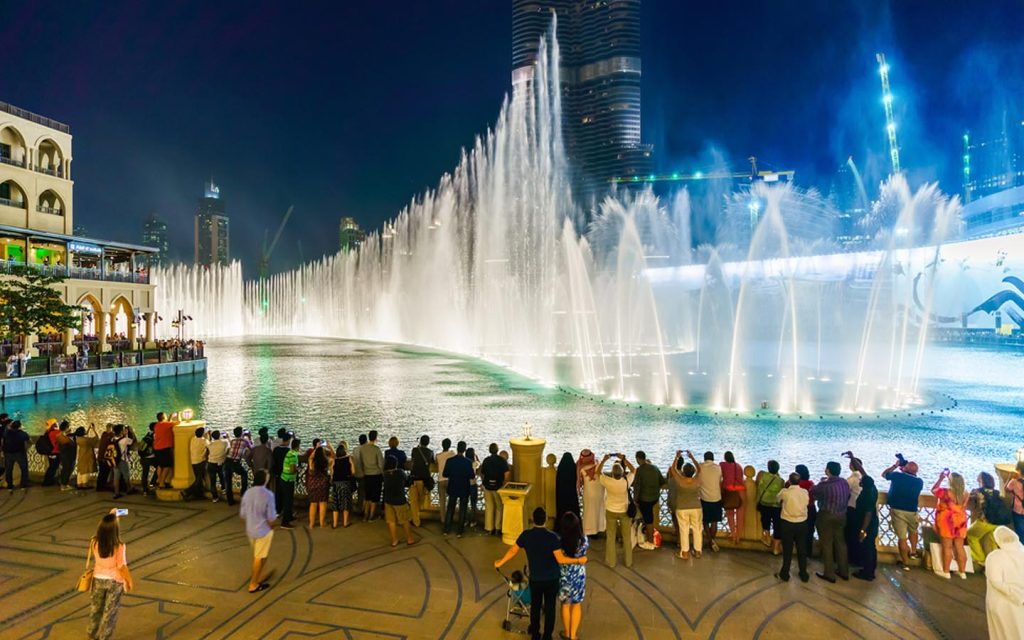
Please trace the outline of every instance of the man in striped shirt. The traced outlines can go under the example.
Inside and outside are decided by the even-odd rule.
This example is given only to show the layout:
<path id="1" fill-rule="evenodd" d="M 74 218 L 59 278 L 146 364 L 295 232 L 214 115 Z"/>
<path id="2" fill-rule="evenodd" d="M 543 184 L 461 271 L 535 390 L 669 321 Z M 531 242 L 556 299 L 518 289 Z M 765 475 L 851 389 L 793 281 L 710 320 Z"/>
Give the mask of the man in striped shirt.
<path id="1" fill-rule="evenodd" d="M 248 473 L 242 462 L 250 459 L 253 446 L 248 433 L 240 427 L 236 427 L 233 431 L 233 437 L 229 445 L 229 449 L 225 465 L 224 476 L 226 487 L 226 497 L 229 505 L 234 505 L 233 486 L 233 478 L 236 473 L 241 477 L 241 490 L 240 495 L 244 494 L 248 488 Z"/>
<path id="2" fill-rule="evenodd" d="M 826 466 L 826 477 L 811 489 L 811 496 L 817 501 L 818 509 L 816 523 L 822 550 L 824 572 L 815 573 L 820 578 L 831 583 L 835 583 L 837 574 L 843 580 L 849 580 L 849 571 L 847 550 L 844 533 L 847 506 L 850 496 L 850 487 L 846 480 L 840 477 L 841 467 L 840 462 L 830 461 Z"/>

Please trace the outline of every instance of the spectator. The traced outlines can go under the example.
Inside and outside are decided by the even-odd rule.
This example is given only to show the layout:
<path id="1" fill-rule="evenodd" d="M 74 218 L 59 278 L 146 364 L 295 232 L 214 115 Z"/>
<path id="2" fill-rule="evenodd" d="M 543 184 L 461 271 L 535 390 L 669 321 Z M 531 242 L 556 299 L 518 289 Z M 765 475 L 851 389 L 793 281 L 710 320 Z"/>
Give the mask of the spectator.
<path id="1" fill-rule="evenodd" d="M 562 514 L 572 511 L 578 518 L 581 514 L 580 509 L 576 465 L 570 453 L 564 452 L 556 468 L 555 487 L 555 498 L 556 508 L 555 521 L 560 523 Z"/>
<path id="2" fill-rule="evenodd" d="M 529 583 L 531 595 L 531 607 L 529 632 L 534 640 L 551 640 L 555 624 L 555 602 L 559 589 L 560 573 L 559 564 L 555 554 L 561 550 L 559 536 L 545 528 L 547 515 L 543 507 L 537 507 L 532 514 L 533 528 L 523 531 L 502 559 L 495 562 L 495 567 L 499 568 L 516 556 L 521 548 L 526 551 L 529 570 Z M 586 564 L 586 555 L 572 561 L 576 564 Z M 541 614 L 542 610 L 544 619 L 542 636 L 541 632 Z"/>
<path id="3" fill-rule="evenodd" d="M 331 484 L 330 472 L 332 467 L 331 459 L 334 450 L 327 450 L 322 446 L 316 446 L 309 461 L 309 468 L 306 475 L 306 489 L 309 505 L 309 528 L 313 529 L 319 513 L 318 521 L 322 529 L 325 525 L 327 505 Z"/>
<path id="4" fill-rule="evenodd" d="M 212 495 L 212 501 L 215 503 L 219 501 L 220 493 L 218 489 L 218 480 L 226 494 L 224 467 L 227 457 L 229 446 L 228 442 L 222 438 L 220 430 L 215 430 L 210 434 L 210 438 L 206 445 L 207 449 L 207 468 L 209 479 L 209 489 Z"/>
<path id="5" fill-rule="evenodd" d="M 579 489 L 582 495 L 582 523 L 584 535 L 589 537 L 604 532 L 606 526 L 605 511 L 605 491 L 597 476 L 597 463 L 593 452 L 588 449 L 583 449 L 577 461 L 577 472 Z"/>
<path id="6" fill-rule="evenodd" d="M 722 476 L 721 468 L 714 461 L 714 455 L 710 450 L 704 453 L 704 461 L 700 466 L 698 476 L 700 480 L 700 496 L 704 536 L 708 541 L 713 552 L 719 552 L 719 547 L 716 541 L 718 526 L 723 517 Z"/>
<path id="7" fill-rule="evenodd" d="M 967 531 L 967 543 L 976 566 L 983 567 L 988 554 L 995 550 L 996 545 L 992 535 L 998 526 L 1012 525 L 1012 513 L 996 488 L 993 476 L 985 471 L 977 476 L 978 488 L 970 492 L 969 507 L 971 523 Z"/>
<path id="8" fill-rule="evenodd" d="M 1004 492 L 1011 498 L 1013 528 L 1019 538 L 1024 538 L 1024 461 L 1018 462 L 1015 470 L 1011 475 L 1004 487 Z"/>
<path id="9" fill-rule="evenodd" d="M 612 456 L 606 453 L 598 465 L 597 471 L 599 479 L 606 492 L 606 520 L 607 524 L 606 563 L 613 568 L 617 565 L 616 536 L 621 535 L 624 553 L 624 563 L 627 568 L 632 567 L 631 519 L 628 514 L 629 500 L 629 488 L 634 481 L 633 466 L 623 454 L 616 454 L 619 461 L 613 464 L 610 476 L 602 474 L 603 466 Z"/>
<path id="10" fill-rule="evenodd" d="M 451 449 L 451 440 L 448 438 L 444 438 L 441 443 L 442 447 L 441 451 L 437 453 L 436 458 L 438 485 L 439 507 L 440 513 L 446 513 L 448 480 L 444 475 L 444 471 L 447 461 L 452 458 L 455 454 Z"/>
<path id="11" fill-rule="evenodd" d="M 800 474 L 795 472 L 790 474 L 788 483 L 779 493 L 781 508 L 779 531 L 783 557 L 781 569 L 775 576 L 784 581 L 789 581 L 793 547 L 796 547 L 798 560 L 799 576 L 802 582 L 806 583 L 809 579 L 807 568 L 808 547 L 807 543 L 808 511 L 810 504 L 810 497 L 808 492 L 801 484 Z"/>
<path id="12" fill-rule="evenodd" d="M 471 480 L 474 474 L 471 461 L 464 456 L 467 448 L 465 441 L 460 441 L 457 445 L 457 454 L 447 460 L 444 467 L 443 476 L 449 482 L 447 491 L 449 499 L 445 515 L 443 530 L 443 535 L 448 535 L 451 531 L 455 508 L 458 502 L 460 517 L 457 537 L 461 538 L 465 529 L 467 517 L 467 511 Z"/>
<path id="13" fill-rule="evenodd" d="M 585 596 L 586 576 L 585 562 L 579 562 L 579 558 L 584 560 L 589 549 L 589 540 L 583 532 L 579 518 L 573 512 L 566 512 L 560 520 L 559 529 L 561 548 L 553 552 L 560 568 L 560 586 L 558 598 L 561 603 L 561 613 L 564 629 L 563 637 L 576 640 L 582 617 L 582 604 Z"/>
<path id="14" fill-rule="evenodd" d="M 99 638 L 108 639 L 113 637 L 123 593 L 133 591 L 133 581 L 128 566 L 126 555 L 126 546 L 120 539 L 117 511 L 113 509 L 102 518 L 94 537 L 90 539 L 89 554 L 94 562 L 94 568 L 89 623 L 87 634 L 88 638 Z"/>
<path id="15" fill-rule="evenodd" d="M 861 569 L 852 575 L 856 578 L 869 581 L 874 580 L 877 566 L 877 552 L 876 543 L 879 527 L 879 521 L 877 508 L 878 498 L 878 492 L 873 478 L 868 475 L 864 469 L 861 461 L 850 453 L 850 466 L 860 479 L 860 483 L 856 505 L 852 515 L 857 533 L 855 544 L 859 551 L 853 555 L 859 559 L 858 563 Z"/>
<path id="16" fill-rule="evenodd" d="M 122 424 L 114 425 L 114 440 L 113 444 L 116 448 L 116 455 L 112 481 L 114 489 L 114 499 L 118 499 L 123 495 L 122 490 L 126 493 L 134 493 L 130 477 L 130 468 L 131 448 L 135 441 L 135 435 L 131 427 Z"/>
<path id="17" fill-rule="evenodd" d="M 937 497 L 937 505 L 935 515 L 935 528 L 941 540 L 942 550 L 942 571 L 938 572 L 941 577 L 949 579 L 952 560 L 955 551 L 960 577 L 965 579 L 966 557 L 964 542 L 967 535 L 968 523 L 966 508 L 969 497 L 967 494 L 962 476 L 945 469 L 939 476 L 932 488 L 932 493 Z M 948 477 L 948 488 L 941 487 L 943 480 Z"/>
<path id="18" fill-rule="evenodd" d="M 96 449 L 98 445 L 99 437 L 94 426 L 91 422 L 87 431 L 80 427 L 76 433 L 76 443 L 78 452 L 76 464 L 77 476 L 77 488 L 86 490 L 96 471 Z M 77 435 L 77 432 L 85 431 L 83 435 Z"/>
<path id="19" fill-rule="evenodd" d="M 282 517 L 281 524 L 281 529 L 289 529 L 293 528 L 291 524 L 291 511 L 289 508 L 289 520 L 284 520 L 284 505 L 285 495 L 280 486 L 282 474 L 284 473 L 284 462 L 291 450 L 291 443 L 293 436 L 290 432 L 285 431 L 280 440 L 279 444 L 272 449 L 272 463 L 271 472 L 275 485 L 275 507 L 278 514 Z M 292 486 L 292 496 L 293 498 L 294 486 Z"/>
<path id="20" fill-rule="evenodd" d="M 262 570 L 268 556 L 273 536 L 274 521 L 277 517 L 274 506 L 274 495 L 267 487 L 269 475 L 265 469 L 259 469 L 254 472 L 253 479 L 254 487 L 241 496 L 239 515 L 245 522 L 246 532 L 253 555 L 250 580 L 248 588 L 249 593 L 257 593 L 268 588 L 269 584 L 261 580 Z M 266 439 L 266 434 L 262 434 L 261 438 Z"/>
<path id="21" fill-rule="evenodd" d="M 778 497 L 779 492 L 783 489 L 784 483 L 779 475 L 780 464 L 774 460 L 769 460 L 767 464 L 767 471 L 760 471 L 756 477 L 757 497 L 756 505 L 760 515 L 762 532 L 761 541 L 764 546 L 772 548 L 775 555 L 779 553 L 781 548 L 778 529 L 781 516 L 781 507 Z"/>
<path id="22" fill-rule="evenodd" d="M 197 427 L 194 432 L 194 435 L 189 444 L 190 460 L 193 476 L 193 481 L 189 489 L 185 492 L 188 497 L 196 499 L 201 499 L 205 498 L 204 486 L 204 479 L 207 475 L 206 462 L 207 450 L 206 429 L 203 427 Z"/>
<path id="23" fill-rule="evenodd" d="M 411 454 L 411 484 L 409 490 L 409 497 L 411 516 L 411 522 L 414 527 L 419 527 L 421 523 L 420 511 L 427 500 L 434 485 L 434 481 L 430 473 L 430 468 L 434 461 L 434 455 L 429 446 L 430 440 L 429 436 L 424 434 L 420 437 L 419 445 L 413 448 Z"/>
<path id="24" fill-rule="evenodd" d="M 227 456 L 223 473 L 227 502 L 230 507 L 235 504 L 233 489 L 234 477 L 237 473 L 240 478 L 240 496 L 244 494 L 248 487 L 248 473 L 243 462 L 251 460 L 253 446 L 248 433 L 240 427 L 236 427 L 233 431 L 233 437 L 229 443 Z"/>
<path id="25" fill-rule="evenodd" d="M 407 457 L 406 452 L 398 448 L 400 443 L 398 436 L 391 436 L 388 441 L 388 448 L 384 453 L 384 457 L 394 457 L 397 461 L 398 467 L 404 470 L 407 468 Z"/>
<path id="26" fill-rule="evenodd" d="M 399 458 L 392 456 L 385 457 L 384 470 L 383 491 L 385 518 L 389 532 L 391 547 L 398 546 L 397 527 L 402 525 L 408 546 L 415 543 L 410 527 L 410 511 L 406 495 L 406 487 L 407 481 L 405 472 L 399 465 Z"/>
<path id="27" fill-rule="evenodd" d="M 107 491 L 111 490 L 110 483 L 112 468 L 106 461 L 106 453 L 113 438 L 113 424 L 105 423 L 104 431 L 99 437 L 97 449 L 98 463 L 96 486 L 96 491 Z"/>
<path id="28" fill-rule="evenodd" d="M 643 521 L 644 541 L 649 543 L 653 537 L 654 527 L 654 513 L 660 498 L 661 488 L 667 483 L 659 468 L 648 461 L 644 451 L 636 451 L 635 456 L 637 463 L 636 471 L 632 485 L 638 508 Z"/>
<path id="29" fill-rule="evenodd" d="M 50 486 L 57 483 L 60 460 L 59 453 L 60 455 L 58 438 L 60 431 L 57 421 L 53 418 L 47 419 L 47 428 L 42 437 L 48 440 L 48 446 L 37 443 L 36 448 L 39 453 L 46 455 L 47 459 L 47 466 L 41 486 Z"/>
<path id="30" fill-rule="evenodd" d="M 155 462 L 155 453 L 153 447 L 153 443 L 155 422 L 150 422 L 147 431 L 138 443 L 138 451 L 142 471 L 141 475 L 142 489 L 145 496 L 155 492 L 158 481 Z M 153 470 L 152 483 L 150 480 L 150 471 Z"/>
<path id="31" fill-rule="evenodd" d="M 349 525 L 349 519 L 353 506 L 352 496 L 353 490 L 355 466 L 354 459 L 348 452 L 348 444 L 344 441 L 340 441 L 336 450 L 332 473 L 332 500 L 333 522 L 332 528 L 337 529 L 339 512 L 342 516 L 342 524 L 346 529 Z"/>
<path id="32" fill-rule="evenodd" d="M 813 544 L 815 527 L 817 522 L 817 510 L 815 502 L 812 498 L 809 503 L 807 511 L 806 548 L 808 558 L 812 557 L 813 553 Z M 815 485 L 809 478 L 809 470 L 806 465 L 800 464 L 795 466 L 795 472 L 800 476 L 799 486 L 805 489 L 809 494 Z"/>
<path id="33" fill-rule="evenodd" d="M 986 608 L 988 632 L 990 640 L 1018 640 L 1024 637 L 1024 549 L 1018 536 L 1006 526 L 999 526 L 994 535 L 998 549 L 992 552 L 987 560 L 985 572 L 986 578 Z"/>
<path id="34" fill-rule="evenodd" d="M 826 465 L 826 476 L 810 491 L 811 495 L 818 503 L 817 529 L 821 545 L 824 571 L 816 574 L 819 578 L 835 584 L 837 575 L 844 580 L 849 580 L 849 571 L 847 551 L 844 535 L 846 512 L 849 496 L 849 485 L 841 476 L 841 466 L 838 462 L 832 461 Z"/>
<path id="35" fill-rule="evenodd" d="M 154 450 L 158 471 L 158 480 L 161 487 L 165 489 L 170 489 L 173 476 L 174 461 L 173 456 L 174 432 L 174 423 L 167 421 L 165 412 L 159 412 L 156 417 L 157 422 L 154 428 Z"/>
<path id="36" fill-rule="evenodd" d="M 58 434 L 56 439 L 60 464 L 59 482 L 61 491 L 70 491 L 74 489 L 71 485 L 71 479 L 75 467 L 77 455 L 77 445 L 73 438 L 73 435 L 70 429 L 70 424 L 66 419 L 60 422 Z"/>
<path id="37" fill-rule="evenodd" d="M 470 481 L 469 499 L 468 497 L 470 517 L 468 521 L 470 527 L 477 526 L 479 519 L 478 505 L 479 497 L 479 487 L 478 483 L 480 462 L 479 458 L 476 456 L 474 448 L 467 448 L 464 455 L 471 463 L 473 474 Z"/>
<path id="38" fill-rule="evenodd" d="M 299 452 L 301 444 L 299 438 L 292 438 L 290 442 L 290 449 L 285 455 L 282 465 L 282 469 L 278 485 L 278 493 L 281 497 L 281 503 L 282 507 L 280 515 L 281 521 L 281 528 L 286 529 L 295 528 L 293 523 L 294 517 L 293 512 L 295 483 L 297 478 L 299 463 Z"/>
<path id="39" fill-rule="evenodd" d="M 746 495 L 745 478 L 742 466 L 737 463 L 731 450 L 724 453 L 724 461 L 719 464 L 722 470 L 723 505 L 730 532 L 730 537 L 734 545 L 738 545 L 745 527 L 745 513 Z"/>
<path id="40" fill-rule="evenodd" d="M 14 471 L 16 465 L 20 470 L 20 489 L 27 489 L 30 485 L 29 480 L 27 451 L 29 436 L 22 428 L 20 420 L 13 420 L 4 432 L 2 445 L 5 462 L 5 476 L 6 484 L 10 493 L 14 492 Z"/>
<path id="41" fill-rule="evenodd" d="M 353 457 L 355 468 L 355 478 L 356 496 L 355 503 L 357 507 L 361 505 L 364 510 L 366 503 L 365 498 L 366 489 L 364 481 L 364 473 L 361 460 L 359 454 L 361 449 L 367 442 L 367 437 L 365 433 L 358 436 L 358 446 L 350 453 Z M 366 516 L 364 512 L 364 520 Z"/>
<path id="42" fill-rule="evenodd" d="M 861 490 L 861 472 L 854 468 L 854 463 L 852 451 L 848 451 L 842 454 L 850 459 L 849 465 L 850 473 L 846 479 L 851 492 L 847 508 L 847 516 L 844 534 L 848 550 L 848 560 L 851 566 L 861 566 L 862 562 L 860 555 L 861 546 L 859 533 L 861 522 L 855 515 L 857 499 Z"/>
<path id="43" fill-rule="evenodd" d="M 364 501 L 363 509 L 365 521 L 372 521 L 377 513 L 378 506 L 382 499 L 383 475 L 384 457 L 380 447 L 376 445 L 377 431 L 371 430 L 368 434 L 368 442 L 360 446 L 357 452 L 357 456 L 363 472 L 362 481 L 365 489 L 363 497 Z"/>
<path id="44" fill-rule="evenodd" d="M 670 469 L 671 483 L 675 485 L 675 504 L 676 518 L 679 528 L 680 558 L 685 560 L 689 559 L 691 532 L 693 537 L 693 550 L 695 558 L 700 558 L 702 553 L 702 506 L 700 500 L 700 466 L 691 452 L 687 449 L 686 454 L 692 462 L 683 464 L 681 449 L 676 454 Z"/>
<path id="45" fill-rule="evenodd" d="M 499 449 L 497 443 L 491 443 L 488 448 L 489 454 L 483 461 L 480 468 L 483 483 L 485 502 L 485 531 L 492 535 L 499 535 L 502 528 L 502 521 L 503 509 L 501 497 L 498 492 L 509 479 L 509 465 L 498 453 Z"/>
<path id="46" fill-rule="evenodd" d="M 261 429 L 258 435 L 259 443 L 252 448 L 250 458 L 250 466 L 254 475 L 257 470 L 265 470 L 268 474 L 268 489 L 269 487 L 269 478 L 273 462 L 273 457 L 272 448 L 269 443 L 269 438 L 265 429 Z"/>
<path id="47" fill-rule="evenodd" d="M 919 541 L 918 526 L 918 511 L 919 497 L 923 489 L 923 481 L 917 477 L 918 465 L 911 460 L 901 466 L 902 460 L 898 459 L 895 463 L 882 472 L 882 477 L 890 481 L 890 485 L 887 500 L 890 510 L 892 525 L 897 537 L 901 567 L 905 570 L 910 570 L 910 560 L 916 558 Z"/>

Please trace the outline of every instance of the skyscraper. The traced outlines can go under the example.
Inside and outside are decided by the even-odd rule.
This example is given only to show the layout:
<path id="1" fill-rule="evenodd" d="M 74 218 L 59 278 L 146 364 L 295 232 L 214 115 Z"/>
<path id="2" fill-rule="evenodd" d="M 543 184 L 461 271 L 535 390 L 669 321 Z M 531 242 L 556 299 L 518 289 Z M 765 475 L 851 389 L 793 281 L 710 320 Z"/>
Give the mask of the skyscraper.
<path id="1" fill-rule="evenodd" d="M 653 166 L 652 147 L 641 143 L 641 67 L 640 0 L 600 0 L 589 2 L 574 0 L 512 0 L 512 82 L 516 84 L 530 81 L 538 52 L 538 40 L 549 31 L 553 15 L 557 15 L 557 35 L 561 53 L 560 67 L 565 145 L 572 166 L 574 191 L 584 202 L 608 188 L 610 179 L 649 174 Z"/>
<path id="2" fill-rule="evenodd" d="M 210 180 L 206 185 L 204 196 L 199 199 L 199 208 L 195 218 L 195 264 L 205 266 L 216 264 L 227 265 L 230 259 L 229 248 L 229 219 L 226 213 L 225 201 L 221 199 L 219 187 Z"/>
<path id="3" fill-rule="evenodd" d="M 167 224 L 153 211 L 144 223 L 143 229 L 142 244 L 148 246 L 158 249 L 159 253 L 153 256 L 149 257 L 148 262 L 149 266 L 165 266 L 169 263 L 167 231 Z"/>
<path id="4" fill-rule="evenodd" d="M 1024 185 L 1024 108 L 1004 111 L 998 126 L 983 130 L 977 134 L 965 133 L 963 137 L 963 172 L 964 202 L 969 203 L 976 199 L 985 197 L 1006 189 Z"/>
<path id="5" fill-rule="evenodd" d="M 365 233 L 360 227 L 355 219 L 351 217 L 344 217 L 341 219 L 339 232 L 340 250 L 344 252 L 352 251 L 361 245 L 365 237 Z"/>

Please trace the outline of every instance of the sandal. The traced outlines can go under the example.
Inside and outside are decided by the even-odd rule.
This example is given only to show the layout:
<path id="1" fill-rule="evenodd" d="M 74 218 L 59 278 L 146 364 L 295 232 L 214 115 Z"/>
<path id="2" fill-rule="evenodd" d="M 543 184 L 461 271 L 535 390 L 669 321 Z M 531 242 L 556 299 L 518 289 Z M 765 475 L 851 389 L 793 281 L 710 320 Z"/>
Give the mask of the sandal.
<path id="1" fill-rule="evenodd" d="M 264 582 L 259 584 L 257 588 L 253 590 L 249 590 L 248 593 L 253 594 L 266 590 L 270 587 L 269 583 Z"/>

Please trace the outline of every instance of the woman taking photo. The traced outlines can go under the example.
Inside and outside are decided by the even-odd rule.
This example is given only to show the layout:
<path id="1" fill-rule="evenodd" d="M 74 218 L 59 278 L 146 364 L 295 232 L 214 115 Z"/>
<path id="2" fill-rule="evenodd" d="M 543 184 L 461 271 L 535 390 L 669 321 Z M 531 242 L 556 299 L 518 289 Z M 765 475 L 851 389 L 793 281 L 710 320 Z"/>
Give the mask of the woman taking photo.
<path id="1" fill-rule="evenodd" d="M 353 504 L 352 498 L 355 464 L 353 457 L 349 455 L 346 441 L 341 441 L 338 445 L 333 466 L 332 504 L 333 516 L 333 523 L 332 528 L 336 529 L 338 525 L 338 515 L 342 513 L 342 526 L 346 529 L 349 525 L 349 517 Z"/>
<path id="2" fill-rule="evenodd" d="M 95 535 L 90 541 L 89 554 L 94 561 L 94 565 L 88 638 L 106 640 L 112 637 L 115 629 L 122 593 L 133 591 L 133 584 L 126 558 L 126 547 L 120 539 L 118 520 L 115 508 L 102 518 Z"/>
<path id="3" fill-rule="evenodd" d="M 760 516 L 762 532 L 761 541 L 764 546 L 771 548 L 776 556 L 781 552 L 781 544 L 778 530 L 781 517 L 781 504 L 778 496 L 780 491 L 784 488 L 784 482 L 779 474 L 780 464 L 774 460 L 769 460 L 767 464 L 767 471 L 760 471 L 755 478 L 758 496 L 756 506 Z"/>
<path id="4" fill-rule="evenodd" d="M 319 513 L 318 521 L 321 528 L 325 526 L 326 511 L 331 481 L 329 473 L 330 469 L 328 452 L 321 446 L 316 447 L 310 457 L 309 469 L 306 478 L 306 486 L 309 503 L 309 529 L 314 528 L 316 517 Z"/>
<path id="5" fill-rule="evenodd" d="M 673 463 L 670 468 L 670 482 L 675 486 L 675 514 L 679 529 L 680 558 L 684 560 L 689 559 L 690 537 L 692 532 L 694 556 L 700 559 L 702 547 L 702 509 L 699 498 L 700 486 L 700 465 L 688 449 L 686 454 L 692 462 L 683 464 L 682 451 L 677 451 Z"/>
<path id="6" fill-rule="evenodd" d="M 745 526 L 745 513 L 746 493 L 743 468 L 736 462 L 732 451 L 726 451 L 724 455 L 724 461 L 720 463 L 722 473 L 723 503 L 730 532 L 730 537 L 734 545 L 738 545 Z"/>
<path id="7" fill-rule="evenodd" d="M 968 523 L 966 508 L 968 497 L 963 478 L 960 474 L 951 473 L 946 468 L 940 475 L 932 488 L 932 493 L 937 497 L 937 508 L 935 514 L 935 528 L 941 539 L 942 551 L 942 571 L 938 574 L 945 579 L 950 579 L 950 568 L 954 551 L 955 551 L 959 576 L 965 580 L 966 554 L 964 543 L 967 535 Z M 941 488 L 942 481 L 949 477 L 948 488 Z"/>
<path id="8" fill-rule="evenodd" d="M 564 627 L 563 637 L 576 640 L 581 619 L 586 580 L 585 557 L 589 547 L 588 537 L 583 534 L 580 520 L 572 511 L 568 511 L 561 516 L 559 530 L 561 541 L 561 548 L 553 552 L 560 567 L 560 586 L 558 598 L 561 603 L 561 615 Z"/>

